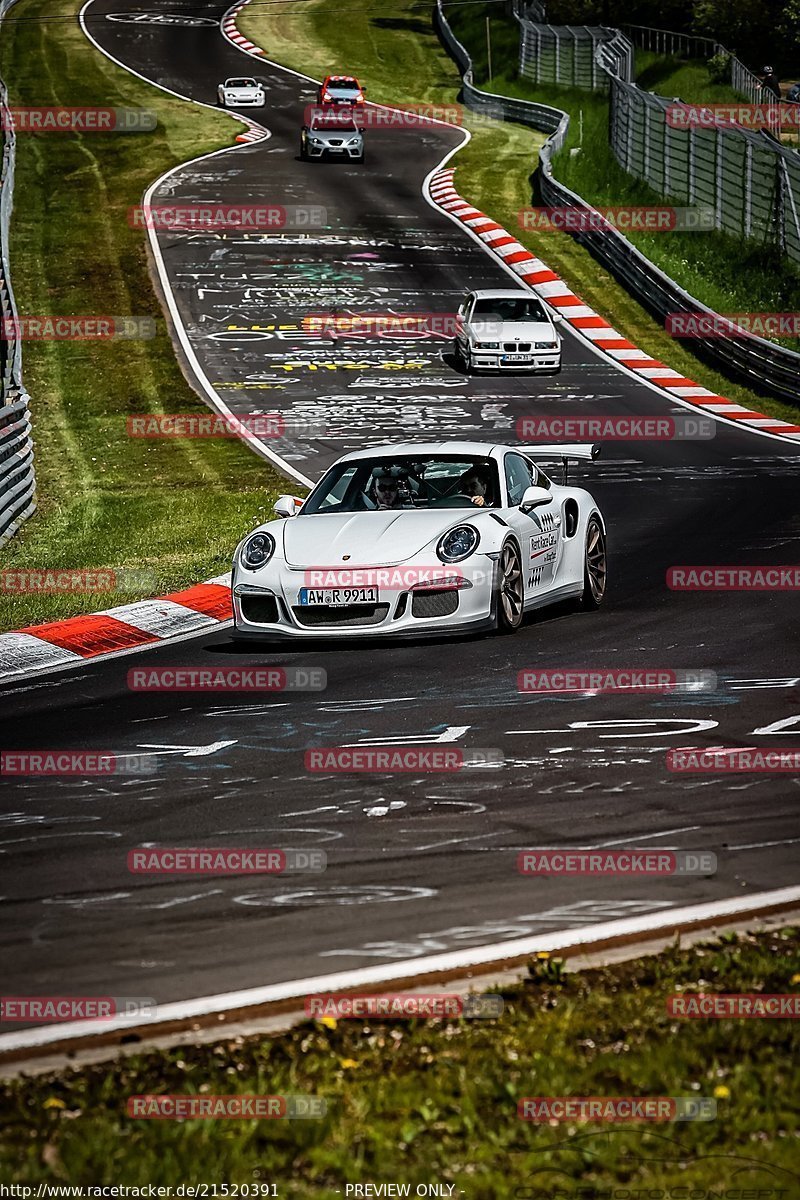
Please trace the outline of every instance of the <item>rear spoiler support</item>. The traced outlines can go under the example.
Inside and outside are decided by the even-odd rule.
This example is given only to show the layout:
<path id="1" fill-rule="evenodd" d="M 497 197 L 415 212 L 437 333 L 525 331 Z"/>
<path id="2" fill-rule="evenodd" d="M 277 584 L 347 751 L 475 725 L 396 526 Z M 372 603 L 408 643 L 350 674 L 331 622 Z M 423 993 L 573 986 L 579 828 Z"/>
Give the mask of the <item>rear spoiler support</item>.
<path id="1" fill-rule="evenodd" d="M 548 461 L 561 460 L 563 469 L 563 485 L 568 484 L 568 465 L 570 461 L 595 461 L 601 456 L 601 444 L 585 443 L 587 444 L 562 444 L 539 445 L 525 450 L 526 455 L 535 461 L 540 459 Z"/>

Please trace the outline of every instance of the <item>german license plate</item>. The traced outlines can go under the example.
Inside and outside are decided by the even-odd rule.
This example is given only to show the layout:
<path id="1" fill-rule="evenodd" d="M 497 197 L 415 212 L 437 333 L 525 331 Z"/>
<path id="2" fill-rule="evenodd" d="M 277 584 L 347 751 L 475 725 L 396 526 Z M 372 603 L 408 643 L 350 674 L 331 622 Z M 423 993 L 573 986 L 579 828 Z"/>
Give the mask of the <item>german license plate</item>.
<path id="1" fill-rule="evenodd" d="M 299 606 L 318 605 L 333 607 L 361 604 L 378 604 L 378 587 L 363 587 L 361 588 L 347 588 L 321 589 L 301 588 L 299 594 Z"/>
<path id="2" fill-rule="evenodd" d="M 504 362 L 530 362 L 533 356 L 528 354 L 516 353 L 503 355 L 502 360 Z"/>

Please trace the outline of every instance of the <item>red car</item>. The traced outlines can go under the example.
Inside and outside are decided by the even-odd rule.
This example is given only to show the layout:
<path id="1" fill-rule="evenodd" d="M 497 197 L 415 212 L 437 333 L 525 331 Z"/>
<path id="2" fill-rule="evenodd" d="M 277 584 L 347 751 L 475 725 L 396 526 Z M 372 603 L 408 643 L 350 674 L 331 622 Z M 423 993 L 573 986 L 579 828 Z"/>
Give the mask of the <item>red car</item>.
<path id="1" fill-rule="evenodd" d="M 317 100 L 319 104 L 338 104 L 351 106 L 364 105 L 366 88 L 362 88 L 357 78 L 345 75 L 328 75 L 323 81 L 318 91 Z"/>

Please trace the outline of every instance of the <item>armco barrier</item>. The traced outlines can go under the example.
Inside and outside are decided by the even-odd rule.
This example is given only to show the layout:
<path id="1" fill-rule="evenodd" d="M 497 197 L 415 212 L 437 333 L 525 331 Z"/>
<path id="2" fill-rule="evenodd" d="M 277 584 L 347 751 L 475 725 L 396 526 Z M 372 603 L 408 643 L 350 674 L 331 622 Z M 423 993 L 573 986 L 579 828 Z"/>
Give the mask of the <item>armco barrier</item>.
<path id="1" fill-rule="evenodd" d="M 0 166 L 0 311 L 6 336 L 0 338 L 0 545 L 16 533 L 22 521 L 32 513 L 36 506 L 32 438 L 27 394 L 22 383 L 21 348 L 19 340 L 10 336 L 8 331 L 17 314 L 11 283 L 9 263 L 9 230 L 14 183 L 15 137 L 8 120 L 3 120 L 2 159 Z M 7 95 L 5 87 L 0 80 L 0 108 L 7 113 Z M 11 4 L 0 2 L 0 20 Z"/>
<path id="2" fill-rule="evenodd" d="M 537 103 L 490 94 L 474 87 L 470 55 L 450 28 L 442 9 L 442 0 L 436 0 L 435 23 L 442 40 L 463 73 L 463 99 L 467 107 L 482 113 L 517 122 L 551 134 L 539 153 L 538 178 L 542 201 L 548 207 L 571 207 L 588 213 L 597 211 L 555 178 L 551 159 L 563 147 L 569 128 L 569 115 L 561 110 Z M 703 313 L 715 316 L 713 311 L 689 294 L 650 261 L 619 231 L 608 225 L 574 235 L 626 288 L 645 308 L 662 321 L 669 313 Z M 800 393 L 800 354 L 762 338 L 751 337 L 746 340 L 713 337 L 691 339 L 691 349 L 749 386 L 796 404 Z M 598 50 L 601 55 L 611 42 L 603 42 Z"/>

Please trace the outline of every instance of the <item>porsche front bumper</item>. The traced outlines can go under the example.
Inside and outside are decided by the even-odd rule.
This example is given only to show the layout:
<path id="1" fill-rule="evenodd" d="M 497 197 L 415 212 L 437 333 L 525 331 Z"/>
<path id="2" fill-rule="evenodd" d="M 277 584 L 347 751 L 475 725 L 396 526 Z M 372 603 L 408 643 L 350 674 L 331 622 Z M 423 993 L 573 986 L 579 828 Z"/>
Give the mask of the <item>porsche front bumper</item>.
<path id="1" fill-rule="evenodd" d="M 309 582 L 304 571 L 270 564 L 263 572 L 249 572 L 236 565 L 232 576 L 232 596 L 234 615 L 234 637 L 249 640 L 310 639 L 322 637 L 344 639 L 380 637 L 420 637 L 493 629 L 495 622 L 494 592 L 495 558 L 487 555 L 475 555 L 468 564 L 455 564 L 452 570 L 462 576 L 458 586 L 451 584 L 424 586 L 380 586 L 380 571 L 392 572 L 393 568 L 362 568 L 378 575 L 378 603 L 344 605 L 337 607 L 300 604 L 300 592 Z M 422 571 L 426 568 L 442 572 L 446 565 L 436 562 L 404 564 L 398 570 L 405 572 Z"/>

